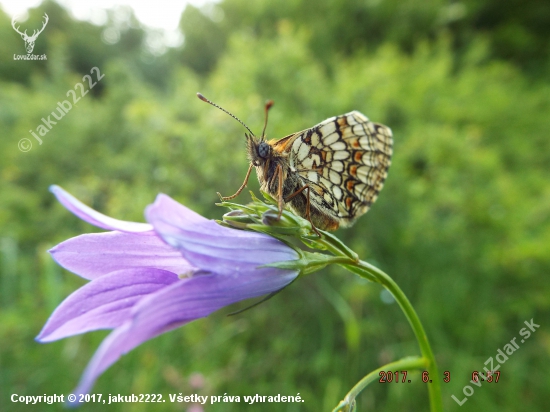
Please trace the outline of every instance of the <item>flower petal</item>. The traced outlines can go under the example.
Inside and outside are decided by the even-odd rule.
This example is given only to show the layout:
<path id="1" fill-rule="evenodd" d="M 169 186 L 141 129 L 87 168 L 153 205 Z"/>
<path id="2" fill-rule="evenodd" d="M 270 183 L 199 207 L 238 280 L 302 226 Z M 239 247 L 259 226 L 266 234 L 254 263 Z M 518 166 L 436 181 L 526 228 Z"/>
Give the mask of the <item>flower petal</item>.
<path id="1" fill-rule="evenodd" d="M 79 384 L 73 393 L 80 394 L 89 392 L 97 378 L 122 355 L 144 342 L 163 333 L 199 318 L 204 317 L 225 306 L 241 300 L 259 296 L 279 290 L 294 280 L 298 272 L 271 268 L 264 268 L 250 273 L 241 273 L 230 276 L 214 274 L 197 275 L 177 282 L 141 300 L 132 311 L 133 317 L 115 330 L 103 341 L 86 368 Z"/>
<path id="2" fill-rule="evenodd" d="M 159 235 L 171 246 L 178 249 L 191 264 L 200 268 L 221 274 L 232 273 L 237 270 L 249 270 L 270 263 L 298 259 L 297 253 L 285 244 L 276 239 L 264 234 L 227 228 L 220 225 L 213 221 L 205 219 L 165 195 L 159 195 L 154 203 L 146 208 L 146 219 L 152 224 Z M 196 220 L 195 215 L 201 218 Z"/>
<path id="3" fill-rule="evenodd" d="M 50 186 L 50 190 L 57 198 L 60 203 L 68 210 L 81 219 L 95 226 L 108 230 L 118 230 L 124 232 L 138 233 L 152 230 L 151 225 L 144 223 L 126 221 L 118 220 L 102 214 L 85 205 L 73 196 L 57 185 Z"/>
<path id="4" fill-rule="evenodd" d="M 149 295 L 158 291 L 178 281 L 178 276 L 172 272 L 156 269 L 132 269 L 117 271 L 93 280 L 70 295 L 59 305 L 50 317 L 36 339 L 41 342 L 49 342 L 70 336 L 94 330 L 116 328 L 131 318 L 131 311 L 134 305 Z"/>
<path id="5" fill-rule="evenodd" d="M 162 241 L 154 231 L 144 232 L 138 235 L 114 231 L 108 232 L 81 235 L 62 242 L 49 251 L 52 256 L 61 266 L 86 279 L 94 279 L 116 270 L 135 268 L 154 268 L 163 269 L 178 274 L 192 273 L 195 269 L 182 256 L 179 252 Z"/>

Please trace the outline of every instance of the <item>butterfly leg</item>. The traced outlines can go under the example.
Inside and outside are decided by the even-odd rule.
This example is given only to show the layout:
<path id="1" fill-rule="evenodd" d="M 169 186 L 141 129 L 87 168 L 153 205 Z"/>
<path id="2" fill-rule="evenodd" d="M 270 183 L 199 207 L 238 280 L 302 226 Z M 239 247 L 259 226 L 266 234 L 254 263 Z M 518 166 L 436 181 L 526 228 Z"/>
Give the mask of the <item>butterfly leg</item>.
<path id="1" fill-rule="evenodd" d="M 238 196 L 243 190 L 246 186 L 250 176 L 253 166 L 251 163 L 250 165 L 244 181 L 240 188 L 238 190 L 234 195 L 226 197 L 221 196 L 221 195 L 218 191 L 217 194 L 220 198 L 223 201 L 230 200 Z"/>
<path id="2" fill-rule="evenodd" d="M 279 211 L 277 219 L 279 221 L 282 215 L 284 205 L 283 192 L 283 175 L 282 166 L 279 164 L 277 164 L 275 175 L 278 175 L 278 191 L 277 195 L 278 203 L 278 207 Z"/>
<path id="3" fill-rule="evenodd" d="M 302 187 L 286 198 L 285 197 L 284 201 L 287 202 L 299 194 L 306 189 L 307 189 L 307 193 L 306 214 L 306 218 L 310 223 L 314 232 L 321 238 L 321 234 L 317 229 L 313 223 L 311 219 L 310 204 L 310 188 L 307 184 Z"/>

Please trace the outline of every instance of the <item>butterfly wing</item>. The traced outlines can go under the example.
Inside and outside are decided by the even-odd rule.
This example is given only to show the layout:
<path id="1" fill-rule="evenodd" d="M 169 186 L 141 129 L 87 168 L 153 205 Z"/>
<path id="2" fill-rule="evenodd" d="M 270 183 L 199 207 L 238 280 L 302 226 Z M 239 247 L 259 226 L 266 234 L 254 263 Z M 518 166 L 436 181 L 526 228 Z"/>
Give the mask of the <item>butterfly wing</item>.
<path id="1" fill-rule="evenodd" d="M 356 218 L 365 213 L 376 199 L 383 186 L 391 161 L 393 143 L 391 130 L 386 126 L 369 121 L 367 117 L 356 110 L 343 115 L 330 118 L 309 129 L 288 136 L 274 143 L 273 147 L 280 152 L 288 152 L 291 171 L 298 174 L 304 185 L 310 185 L 310 205 L 339 220 L 341 226 L 350 226 Z"/>

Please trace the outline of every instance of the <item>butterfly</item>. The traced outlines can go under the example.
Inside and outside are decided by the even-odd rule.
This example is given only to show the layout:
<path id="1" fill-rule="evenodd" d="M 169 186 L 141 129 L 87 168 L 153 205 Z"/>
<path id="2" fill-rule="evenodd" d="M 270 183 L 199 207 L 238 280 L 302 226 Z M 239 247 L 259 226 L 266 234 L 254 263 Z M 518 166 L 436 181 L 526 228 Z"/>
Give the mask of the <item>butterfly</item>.
<path id="1" fill-rule="evenodd" d="M 349 227 L 362 215 L 367 212 L 376 199 L 386 180 L 393 150 L 393 142 L 391 129 L 384 125 L 372 122 L 362 113 L 355 111 L 329 118 L 310 128 L 279 139 L 266 140 L 267 113 L 273 104 L 270 100 L 265 107 L 265 123 L 261 137 L 256 137 L 245 124 L 229 112 L 197 93 L 200 99 L 222 110 L 240 122 L 250 132 L 245 134 L 250 165 L 243 184 L 234 195 L 226 197 L 219 196 L 224 200 L 232 199 L 240 194 L 247 184 L 252 168 L 256 169 L 261 190 L 268 193 L 278 201 L 279 219 L 286 204 L 296 214 L 309 220 L 314 231 L 319 235 L 317 228 L 323 230 L 335 230 L 341 227 Z"/>

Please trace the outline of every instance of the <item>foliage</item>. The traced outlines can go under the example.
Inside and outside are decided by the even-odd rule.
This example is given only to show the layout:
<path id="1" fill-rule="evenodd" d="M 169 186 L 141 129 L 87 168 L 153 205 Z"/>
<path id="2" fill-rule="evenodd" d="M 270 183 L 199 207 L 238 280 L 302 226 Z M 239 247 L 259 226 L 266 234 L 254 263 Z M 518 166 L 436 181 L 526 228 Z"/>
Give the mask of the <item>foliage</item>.
<path id="1" fill-rule="evenodd" d="M 468 0 L 451 2 L 439 0 L 418 1 L 412 0 L 354 0 L 348 1 L 318 0 L 314 2 L 281 0 L 251 3 L 245 0 L 226 0 L 216 6 L 203 9 L 203 14 L 210 17 L 217 28 L 205 35 L 203 19 L 197 18 L 181 26 L 191 49 L 204 42 L 223 44 L 223 39 L 236 31 L 244 30 L 268 38 L 276 34 L 278 24 L 283 20 L 292 21 L 298 28 L 311 34 L 307 45 L 320 61 L 330 60 L 336 55 L 351 55 L 360 50 L 372 51 L 388 42 L 409 53 L 414 50 L 418 41 L 426 38 L 436 42 L 440 35 L 447 33 L 453 37 L 454 58 L 459 65 L 462 56 L 478 38 L 485 38 L 489 46 L 487 58 L 505 59 L 533 74 L 542 75 L 547 72 L 549 53 L 547 45 L 550 37 L 550 7 L 545 0 L 530 1 L 528 7 L 520 0 L 510 0 L 504 3 L 494 0 Z M 189 7 L 185 14 L 195 15 L 196 11 Z M 204 63 L 212 60 L 212 55 L 208 53 L 208 59 L 199 59 Z M 192 59 L 189 63 L 193 68 L 197 63 Z"/>
<path id="2" fill-rule="evenodd" d="M 90 231 L 90 227 L 67 213 L 46 189 L 57 183 L 96 209 L 124 220 L 142 221 L 142 209 L 162 191 L 204 215 L 220 219 L 216 190 L 227 196 L 237 190 L 247 170 L 243 129 L 236 121 L 195 98 L 197 90 L 228 109 L 259 133 L 263 124 L 263 101 L 274 99 L 267 135 L 277 138 L 311 126 L 328 117 L 355 109 L 393 129 L 396 150 L 386 185 L 374 207 L 353 228 L 336 232 L 350 247 L 394 278 L 411 300 L 428 332 L 441 371 L 451 371 L 451 383 L 442 383 L 445 410 L 547 411 L 550 379 L 544 368 L 550 357 L 550 334 L 546 329 L 550 311 L 550 188 L 548 184 L 550 84 L 543 76 L 549 57 L 540 51 L 549 27 L 524 23 L 544 18 L 546 6 L 536 1 L 512 19 L 514 9 L 491 14 L 500 3 L 487 1 L 477 8 L 465 1 L 468 13 L 459 23 L 434 29 L 441 2 L 318 2 L 246 2 L 230 0 L 197 11 L 189 6 L 181 19 L 187 46 L 156 56 L 145 49 L 146 31 L 128 19 L 116 44 L 102 42 L 104 31 L 117 25 L 113 18 L 102 27 L 74 20 L 56 3 L 46 2 L 30 15 L 38 21 L 46 9 L 52 25 L 38 39 L 35 53 L 47 53 L 47 62 L 11 61 L 11 54 L 24 52 L 21 40 L 10 27 L 10 17 L 0 14 L 2 41 L 0 68 L 0 226 L 2 230 L 0 248 L 0 410 L 26 410 L 26 406 L 9 402 L 10 393 L 32 395 L 70 392 L 104 332 L 44 345 L 32 341 L 54 307 L 83 281 L 55 266 L 45 251 L 63 239 Z M 413 335 L 396 305 L 386 304 L 380 288 L 331 268 L 294 284 L 263 305 L 232 318 L 220 313 L 156 339 L 131 352 L 97 382 L 95 393 L 196 393 L 212 395 L 298 394 L 305 400 L 300 410 L 329 410 L 369 370 L 418 350 Z M 483 370 L 484 362 L 511 340 L 531 317 L 542 327 L 501 367 L 501 382 L 483 385 L 460 409 L 450 395 L 461 398 L 474 370 Z M 374 385 L 359 398 L 359 410 L 426 410 L 419 375 L 412 375 L 413 384 Z M 94 65 L 106 76 L 38 142 L 30 134 Z M 149 410 L 146 404 L 119 404 L 109 410 Z M 241 411 L 242 404 L 218 404 L 205 410 Z M 25 154 L 16 148 L 20 139 L 29 138 L 34 147 Z M 158 410 L 172 410 L 177 407 L 166 401 Z M 281 405 L 265 405 L 262 410 L 281 410 Z M 204 385 L 196 387 L 197 373 L 204 377 Z M 42 410 L 57 410 L 58 406 L 40 405 Z"/>

